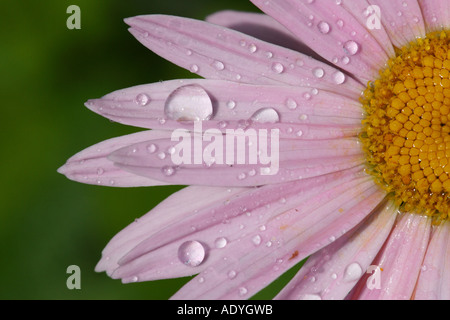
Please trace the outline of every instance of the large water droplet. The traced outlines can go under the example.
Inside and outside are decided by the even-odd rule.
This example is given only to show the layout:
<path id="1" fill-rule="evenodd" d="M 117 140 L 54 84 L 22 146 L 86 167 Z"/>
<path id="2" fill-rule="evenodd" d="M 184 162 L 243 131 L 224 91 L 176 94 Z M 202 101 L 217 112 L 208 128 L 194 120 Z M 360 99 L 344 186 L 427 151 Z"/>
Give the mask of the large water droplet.
<path id="1" fill-rule="evenodd" d="M 164 111 L 166 116 L 170 119 L 178 121 L 198 121 L 209 120 L 212 115 L 213 111 L 212 103 L 210 98 L 206 91 L 201 87 L 197 85 L 187 85 L 178 88 L 170 94 L 166 101 Z"/>
<path id="2" fill-rule="evenodd" d="M 187 241 L 180 246 L 178 250 L 178 257 L 180 261 L 184 264 L 188 266 L 195 267 L 199 265 L 204 261 L 205 255 L 205 248 L 200 242 L 196 241 Z"/>
<path id="3" fill-rule="evenodd" d="M 224 65 L 221 61 L 215 61 L 213 64 L 214 68 L 219 71 L 224 70 L 225 66 Z"/>
<path id="4" fill-rule="evenodd" d="M 136 104 L 140 106 L 146 106 L 150 101 L 151 100 L 149 96 L 148 95 L 144 93 L 141 93 L 137 95 L 135 99 Z"/>
<path id="5" fill-rule="evenodd" d="M 344 280 L 347 281 L 355 281 L 359 279 L 362 276 L 363 272 L 362 268 L 361 267 L 358 263 L 354 262 L 347 266 L 344 273 Z"/>
<path id="6" fill-rule="evenodd" d="M 262 108 L 257 111 L 252 115 L 251 120 L 252 120 L 258 123 L 274 123 L 279 122 L 280 118 L 278 113 L 275 109 L 271 108 Z"/>
<path id="7" fill-rule="evenodd" d="M 261 236 L 257 235 L 253 237 L 252 240 L 253 244 L 257 246 L 260 245 L 261 241 L 262 241 Z"/>
<path id="8" fill-rule="evenodd" d="M 343 48 L 345 53 L 349 55 L 354 55 L 358 52 L 360 48 L 358 43 L 352 40 L 348 40 L 350 41 L 345 42 Z"/>
<path id="9" fill-rule="evenodd" d="M 339 71 L 338 71 L 333 74 L 333 79 L 336 84 L 341 84 L 345 82 L 346 78 L 343 72 Z"/>
<path id="10" fill-rule="evenodd" d="M 272 65 L 272 69 L 275 73 L 280 74 L 284 71 L 284 66 L 280 63 L 275 63 Z"/>

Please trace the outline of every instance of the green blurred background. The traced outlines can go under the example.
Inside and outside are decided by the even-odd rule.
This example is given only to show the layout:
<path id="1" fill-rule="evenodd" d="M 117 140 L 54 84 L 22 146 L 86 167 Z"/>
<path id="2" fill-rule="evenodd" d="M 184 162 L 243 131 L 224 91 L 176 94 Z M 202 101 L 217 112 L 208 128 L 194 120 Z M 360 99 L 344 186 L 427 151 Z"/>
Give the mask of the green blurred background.
<path id="1" fill-rule="evenodd" d="M 0 74 L 2 125 L 1 133 L 0 234 L 1 261 L 0 270 L 0 299 L 167 299 L 189 279 L 175 279 L 125 285 L 93 270 L 102 251 L 110 238 L 136 218 L 144 214 L 180 187 L 114 188 L 85 185 L 71 181 L 55 172 L 70 156 L 91 145 L 106 139 L 140 130 L 111 122 L 89 111 L 83 104 L 88 98 L 96 98 L 115 90 L 140 84 L 194 76 L 150 52 L 130 35 L 122 18 L 141 14 L 160 13 L 203 19 L 209 14 L 222 9 L 258 11 L 249 1 L 239 0 L 157 0 L 11 1 L 3 0 L 0 4 Z M 81 290 L 68 290 L 66 268 L 71 265 L 78 265 L 81 269 Z M 69 5 L 78 5 L 81 10 L 81 30 L 68 30 L 66 21 L 70 15 L 65 12 Z M 261 299 L 272 298 L 276 290 L 272 286 L 255 297 Z"/>

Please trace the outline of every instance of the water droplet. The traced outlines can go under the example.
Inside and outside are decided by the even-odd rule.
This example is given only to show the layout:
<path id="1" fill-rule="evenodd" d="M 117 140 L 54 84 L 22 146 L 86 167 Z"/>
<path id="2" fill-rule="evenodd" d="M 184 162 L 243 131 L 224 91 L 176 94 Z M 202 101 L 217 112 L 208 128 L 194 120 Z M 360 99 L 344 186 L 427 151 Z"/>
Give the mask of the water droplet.
<path id="1" fill-rule="evenodd" d="M 251 120 L 252 120 L 258 123 L 275 123 L 279 122 L 280 118 L 278 113 L 275 109 L 271 108 L 262 108 L 257 111 L 251 116 Z"/>
<path id="2" fill-rule="evenodd" d="M 344 83 L 346 79 L 346 78 L 343 72 L 339 71 L 338 71 L 333 74 L 333 79 L 335 83 L 339 85 L 340 84 Z"/>
<path id="3" fill-rule="evenodd" d="M 149 96 L 148 95 L 144 93 L 141 93 L 137 95 L 135 99 L 136 104 L 140 106 L 146 106 L 150 101 L 151 100 Z"/>
<path id="4" fill-rule="evenodd" d="M 318 78 L 322 78 L 323 77 L 325 73 L 323 69 L 321 68 L 314 68 L 313 71 L 313 75 Z"/>
<path id="5" fill-rule="evenodd" d="M 343 48 L 345 53 L 349 55 L 354 55 L 358 52 L 360 48 L 358 43 L 352 40 L 348 40 L 350 41 L 345 42 Z"/>
<path id="6" fill-rule="evenodd" d="M 213 64 L 214 68 L 219 71 L 224 70 L 225 66 L 224 65 L 221 61 L 215 61 Z"/>
<path id="7" fill-rule="evenodd" d="M 187 241 L 180 246 L 178 250 L 178 257 L 180 261 L 184 264 L 188 266 L 195 267 L 199 265 L 204 261 L 205 257 L 205 248 L 200 242 L 196 241 Z"/>
<path id="8" fill-rule="evenodd" d="M 255 44 L 251 44 L 249 47 L 249 51 L 252 53 L 255 53 L 257 50 L 257 48 Z"/>
<path id="9" fill-rule="evenodd" d="M 102 175 L 104 173 L 104 169 L 102 168 L 98 168 L 97 171 L 97 175 Z"/>
<path id="10" fill-rule="evenodd" d="M 190 71 L 194 73 L 197 73 L 199 71 L 199 67 L 195 64 L 194 64 L 190 66 Z"/>
<path id="11" fill-rule="evenodd" d="M 319 31 L 323 34 L 327 34 L 329 33 L 331 29 L 329 24 L 327 22 L 323 21 L 321 21 L 320 23 L 319 21 L 318 27 Z"/>
<path id="12" fill-rule="evenodd" d="M 161 152 L 157 154 L 158 158 L 162 160 L 166 158 L 166 154 L 163 152 Z"/>
<path id="13" fill-rule="evenodd" d="M 273 53 L 269 51 L 265 53 L 265 56 L 269 59 L 271 59 L 273 57 Z"/>
<path id="14" fill-rule="evenodd" d="M 296 134 L 299 138 L 300 137 L 303 135 L 303 131 L 299 130 L 299 132 L 298 130 Z"/>
<path id="15" fill-rule="evenodd" d="M 358 263 L 354 262 L 347 266 L 344 273 L 344 280 L 347 281 L 355 281 L 359 279 L 362 276 L 363 272 L 362 268 L 361 267 Z"/>
<path id="16" fill-rule="evenodd" d="M 242 296 L 246 295 L 248 292 L 248 290 L 244 287 L 240 287 L 239 290 L 239 295 Z"/>
<path id="17" fill-rule="evenodd" d="M 260 245 L 261 241 L 262 241 L 261 236 L 257 235 L 253 237 L 252 240 L 253 244 L 257 246 Z"/>
<path id="18" fill-rule="evenodd" d="M 147 149 L 147 150 L 150 154 L 154 153 L 157 149 L 157 146 L 155 144 L 152 144 L 148 145 L 146 149 Z"/>
<path id="19" fill-rule="evenodd" d="M 236 271 L 232 270 L 230 270 L 227 275 L 228 275 L 229 280 L 230 279 L 234 279 L 236 277 L 237 273 Z"/>
<path id="20" fill-rule="evenodd" d="M 308 116 L 305 114 L 303 114 L 299 116 L 299 119 L 303 121 L 307 120 Z"/>
<path id="21" fill-rule="evenodd" d="M 215 247 L 219 249 L 224 248 L 227 244 L 228 242 L 226 238 L 222 237 L 215 239 Z"/>
<path id="22" fill-rule="evenodd" d="M 345 55 L 342 59 L 342 63 L 346 65 L 350 62 L 350 58 L 346 56 Z"/>
<path id="23" fill-rule="evenodd" d="M 332 279 L 335 280 L 337 279 L 337 274 L 335 273 L 334 272 L 331 276 Z"/>
<path id="24" fill-rule="evenodd" d="M 310 100 L 312 96 L 311 95 L 311 94 L 306 92 L 306 93 L 303 94 L 303 98 L 306 100 Z"/>
<path id="25" fill-rule="evenodd" d="M 174 167 L 170 166 L 164 166 L 162 169 L 163 174 L 166 176 L 170 176 L 174 175 L 176 171 Z"/>
<path id="26" fill-rule="evenodd" d="M 164 113 L 170 119 L 178 121 L 198 121 L 209 120 L 212 115 L 213 111 L 212 103 L 210 98 L 206 91 L 201 87 L 197 85 L 187 85 L 178 88 L 170 94 L 165 103 Z"/>
<path id="27" fill-rule="evenodd" d="M 286 105 L 289 109 L 293 110 L 297 108 L 297 103 L 294 99 L 290 98 L 289 97 L 286 101 Z"/>
<path id="28" fill-rule="evenodd" d="M 284 71 L 284 66 L 280 63 L 275 63 L 272 65 L 272 69 L 275 73 L 280 74 Z"/>
<path id="29" fill-rule="evenodd" d="M 342 29 L 344 25 L 344 21 L 340 19 L 336 21 L 337 26 Z"/>
<path id="30" fill-rule="evenodd" d="M 240 40 L 239 43 L 241 47 L 245 47 L 246 45 L 246 41 L 244 40 Z"/>
<path id="31" fill-rule="evenodd" d="M 138 282 L 139 278 L 137 276 L 133 276 L 131 279 L 131 282 Z"/>
<path id="32" fill-rule="evenodd" d="M 236 105 L 235 101 L 231 100 L 227 102 L 227 106 L 229 109 L 233 109 L 237 106 Z"/>

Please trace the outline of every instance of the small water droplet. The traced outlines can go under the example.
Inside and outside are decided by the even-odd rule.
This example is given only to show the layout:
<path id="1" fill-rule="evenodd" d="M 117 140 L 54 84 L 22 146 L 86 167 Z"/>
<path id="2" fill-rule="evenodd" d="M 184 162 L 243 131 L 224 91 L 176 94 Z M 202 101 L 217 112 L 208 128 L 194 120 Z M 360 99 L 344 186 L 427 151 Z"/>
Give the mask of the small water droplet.
<path id="1" fill-rule="evenodd" d="M 227 275 L 228 275 L 229 280 L 230 279 L 234 279 L 236 277 L 237 273 L 235 270 L 230 270 Z"/>
<path id="2" fill-rule="evenodd" d="M 255 44 L 251 44 L 249 47 L 249 51 L 252 53 L 255 53 L 257 50 L 257 46 Z"/>
<path id="3" fill-rule="evenodd" d="M 148 145 L 146 149 L 147 149 L 148 153 L 152 154 L 153 153 L 157 150 L 157 146 L 155 144 L 152 144 Z"/>
<path id="4" fill-rule="evenodd" d="M 131 279 L 131 282 L 138 282 L 139 278 L 137 276 L 133 276 Z"/>
<path id="5" fill-rule="evenodd" d="M 180 261 L 184 264 L 188 266 L 195 267 L 199 265 L 204 261 L 205 257 L 205 248 L 200 242 L 196 241 L 186 241 L 179 247 L 178 252 L 178 257 Z"/>
<path id="6" fill-rule="evenodd" d="M 235 101 L 231 100 L 230 99 L 227 103 L 227 107 L 230 109 L 234 109 L 236 106 L 236 105 Z"/>
<path id="7" fill-rule="evenodd" d="M 268 50 L 265 54 L 265 56 L 269 59 L 271 59 L 273 57 L 273 53 L 269 51 Z"/>
<path id="8" fill-rule="evenodd" d="M 303 98 L 306 100 L 310 100 L 312 97 L 310 93 L 307 92 L 303 94 Z"/>
<path id="9" fill-rule="evenodd" d="M 325 73 L 323 69 L 321 68 L 314 68 L 312 72 L 313 72 L 313 75 L 317 78 L 321 78 L 323 77 Z"/>
<path id="10" fill-rule="evenodd" d="M 224 65 L 221 61 L 215 61 L 213 64 L 214 68 L 219 71 L 220 71 L 224 70 L 225 66 Z"/>
<path id="11" fill-rule="evenodd" d="M 211 99 L 205 90 L 201 87 L 197 85 L 188 85 L 177 88 L 170 94 L 165 103 L 164 113 L 170 119 L 178 121 L 198 121 L 209 120 L 213 113 L 213 109 Z"/>
<path id="12" fill-rule="evenodd" d="M 289 97 L 286 101 L 286 105 L 289 109 L 293 110 L 297 108 L 297 103 L 294 99 L 290 98 Z"/>
<path id="13" fill-rule="evenodd" d="M 199 69 L 198 65 L 194 64 L 190 66 L 190 71 L 194 73 L 196 73 L 200 70 Z"/>
<path id="14" fill-rule="evenodd" d="M 157 154 L 158 158 L 162 160 L 166 158 L 166 154 L 163 152 L 161 152 Z"/>
<path id="15" fill-rule="evenodd" d="M 150 98 L 147 94 L 143 93 L 141 93 L 137 95 L 135 99 L 136 104 L 138 104 L 140 106 L 147 106 L 151 99 Z"/>
<path id="16" fill-rule="evenodd" d="M 260 245 L 261 241 L 262 241 L 261 236 L 257 235 L 253 237 L 252 240 L 253 244 L 257 246 Z"/>
<path id="17" fill-rule="evenodd" d="M 222 237 L 215 239 L 215 247 L 219 249 L 224 248 L 227 244 L 228 242 L 226 238 Z"/>
<path id="18" fill-rule="evenodd" d="M 350 58 L 346 56 L 345 55 L 342 59 L 342 63 L 346 65 L 350 62 Z"/>
<path id="19" fill-rule="evenodd" d="M 334 272 L 331 276 L 332 279 L 335 280 L 337 279 L 337 274 L 335 273 Z"/>
<path id="20" fill-rule="evenodd" d="M 102 175 L 104 173 L 104 169 L 102 168 L 98 168 L 97 171 L 97 175 Z"/>
<path id="21" fill-rule="evenodd" d="M 299 116 L 299 119 L 303 121 L 307 120 L 308 116 L 305 114 L 303 114 Z"/>
<path id="22" fill-rule="evenodd" d="M 317 294 L 302 294 L 299 298 L 299 300 L 322 300 L 320 296 Z"/>
<path id="23" fill-rule="evenodd" d="M 350 41 L 345 42 L 343 48 L 345 53 L 349 55 L 354 55 L 358 52 L 360 48 L 358 43 L 352 40 L 348 40 Z"/>
<path id="24" fill-rule="evenodd" d="M 240 287 L 239 290 L 239 295 L 242 296 L 246 295 L 248 291 L 247 288 L 243 287 Z"/>
<path id="25" fill-rule="evenodd" d="M 280 63 L 275 63 L 272 65 L 272 69 L 275 73 L 280 74 L 284 71 L 284 66 Z"/>
<path id="26" fill-rule="evenodd" d="M 337 26 L 342 29 L 344 25 L 344 21 L 340 19 L 336 21 Z"/>
<path id="27" fill-rule="evenodd" d="M 354 262 L 347 266 L 344 273 L 344 280 L 347 281 L 355 281 L 359 279 L 362 276 L 363 272 L 362 268 L 361 267 L 358 263 Z"/>
<path id="28" fill-rule="evenodd" d="M 252 120 L 258 123 L 275 123 L 279 122 L 280 118 L 278 113 L 275 109 L 271 108 L 263 108 L 258 110 L 251 116 L 251 120 Z"/>
<path id="29" fill-rule="evenodd" d="M 323 34 L 327 34 L 329 33 L 331 29 L 329 24 L 327 22 L 323 21 L 321 21 L 320 23 L 319 21 L 318 27 L 319 31 Z"/>
<path id="30" fill-rule="evenodd" d="M 170 166 L 164 166 L 162 169 L 162 171 L 164 175 L 170 177 L 168 176 L 172 176 L 174 175 L 176 171 L 174 167 Z"/>

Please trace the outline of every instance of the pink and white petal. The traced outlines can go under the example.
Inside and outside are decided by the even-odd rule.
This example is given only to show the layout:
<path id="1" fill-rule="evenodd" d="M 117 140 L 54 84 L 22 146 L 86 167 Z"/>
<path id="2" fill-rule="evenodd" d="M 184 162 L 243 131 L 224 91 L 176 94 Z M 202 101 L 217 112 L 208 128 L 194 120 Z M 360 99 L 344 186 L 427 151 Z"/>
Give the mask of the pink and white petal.
<path id="1" fill-rule="evenodd" d="M 141 43 L 154 52 L 180 66 L 209 79 L 221 79 L 244 83 L 277 85 L 308 86 L 319 89 L 324 89 L 353 98 L 358 98 L 363 88 L 361 84 L 351 78 L 347 79 L 342 85 L 336 87 L 336 81 L 333 76 L 337 71 L 333 68 L 312 58 L 294 51 L 262 41 L 239 32 L 209 23 L 190 19 L 171 16 L 156 15 L 132 17 L 125 20 L 131 26 L 130 31 Z M 321 77 L 314 76 L 313 70 L 322 69 Z"/>
<path id="2" fill-rule="evenodd" d="M 159 248 L 167 245 L 184 237 L 197 238 L 196 233 L 212 227 L 217 238 L 225 231 L 237 237 L 241 236 L 243 232 L 263 223 L 267 216 L 277 214 L 277 210 L 285 211 L 286 204 L 291 208 L 306 198 L 332 187 L 356 179 L 360 174 L 362 168 L 360 167 L 326 176 L 322 176 L 318 178 L 259 188 L 234 188 L 230 189 L 220 188 L 188 187 L 172 195 L 147 214 L 130 225 L 113 238 L 103 252 L 103 256 L 97 268 L 98 271 L 106 270 L 110 275 L 118 266 L 119 261 L 123 264 Z M 240 218 L 242 222 L 235 222 Z M 217 228 L 223 230 L 218 233 Z"/>
<path id="3" fill-rule="evenodd" d="M 365 22 L 361 22 L 363 12 L 354 13 L 346 10 L 353 8 L 353 3 L 347 7 L 342 6 L 342 1 L 334 2 L 330 5 L 330 1 L 322 0 L 307 2 L 291 0 L 276 0 L 272 1 L 258 0 L 251 1 L 264 12 L 274 18 L 325 59 L 333 63 L 337 63 L 339 67 L 354 75 L 364 84 L 371 80 L 378 75 L 378 71 L 388 59 L 388 55 L 384 49 L 385 45 L 382 46 L 366 28 Z"/>
<path id="4" fill-rule="evenodd" d="M 402 47 L 413 41 L 417 38 L 426 36 L 425 26 L 420 6 L 416 0 L 407 1 L 401 0 L 391 0 L 387 1 L 383 0 L 369 0 L 370 4 L 378 6 L 380 10 L 381 20 L 382 23 L 388 33 L 393 44 L 398 47 Z"/>
<path id="5" fill-rule="evenodd" d="M 149 154 L 147 150 L 147 142 L 132 145 L 114 152 L 108 158 L 121 168 L 139 175 L 164 181 L 173 184 L 182 184 L 220 186 L 258 186 L 268 184 L 273 184 L 317 176 L 353 167 L 364 162 L 364 158 L 357 138 L 349 138 L 326 140 L 293 140 L 283 139 L 279 140 L 274 136 L 267 137 L 268 141 L 265 147 L 255 131 L 251 136 L 246 133 L 235 132 L 216 135 L 210 145 L 202 145 L 206 138 L 197 135 L 191 136 L 188 132 L 181 142 L 161 139 L 154 143 L 161 150 L 168 150 L 167 155 L 163 153 Z M 208 148 L 214 151 L 209 155 Z"/>
<path id="6" fill-rule="evenodd" d="M 329 244 L 331 235 L 338 238 L 361 221 L 382 201 L 384 194 L 370 181 L 358 181 L 344 183 L 340 186 L 323 192 L 304 201 L 297 207 L 269 220 L 264 226 L 264 231 L 250 232 L 239 241 L 230 243 L 229 252 L 225 253 L 215 264 L 207 268 L 172 297 L 174 299 L 247 299 L 276 279 L 287 270 L 312 253 Z M 339 209 L 345 210 L 345 214 L 340 214 Z"/>
<path id="7" fill-rule="evenodd" d="M 448 270 L 448 266 L 450 266 L 450 224 L 448 221 L 437 226 L 433 233 L 424 261 L 416 288 L 415 292 L 414 299 L 419 300 L 450 300 L 450 276 Z"/>
<path id="8" fill-rule="evenodd" d="M 281 46 L 313 57 L 317 60 L 323 59 L 314 51 L 303 43 L 281 24 L 271 17 L 266 14 L 226 10 L 214 13 L 206 18 L 206 21 L 215 24 L 223 26 L 243 33 L 261 40 Z"/>
<path id="9" fill-rule="evenodd" d="M 90 184 L 121 187 L 129 187 L 148 186 L 165 185 L 166 183 L 161 181 L 133 174 L 114 165 L 112 161 L 107 158 L 110 153 L 130 145 L 145 141 L 151 145 L 151 140 L 170 137 L 168 132 L 153 130 L 149 130 L 107 140 L 94 145 L 78 153 L 67 160 L 66 164 L 59 168 L 58 172 L 65 175 L 69 179 L 80 182 Z"/>
<path id="10" fill-rule="evenodd" d="M 332 128 L 342 129 L 343 134 L 354 134 L 360 129 L 363 116 L 360 105 L 357 100 L 316 88 L 303 87 L 253 85 L 236 83 L 228 81 L 218 80 L 190 79 L 192 80 L 174 80 L 137 86 L 112 92 L 99 99 L 89 100 L 85 105 L 91 110 L 114 121 L 125 124 L 147 128 L 155 128 L 167 130 L 179 128 L 193 130 L 192 122 L 180 121 L 167 113 L 167 108 L 172 108 L 171 99 L 176 96 L 177 101 L 181 101 L 185 112 L 203 112 L 212 116 L 202 122 L 202 130 L 213 129 L 221 130 L 242 128 L 243 124 L 249 127 L 260 125 L 264 129 L 280 128 L 280 138 L 298 138 L 298 132 L 302 130 L 302 138 L 307 139 L 311 137 L 307 130 L 310 126 L 312 133 L 318 130 L 322 131 L 322 139 L 329 131 L 329 137 L 334 136 Z M 265 112 L 273 115 L 262 120 L 258 119 L 258 115 Z M 199 99 L 194 99 L 191 93 L 194 89 Z M 341 79 L 345 81 L 344 73 L 337 73 L 344 78 Z"/>
<path id="11" fill-rule="evenodd" d="M 277 295 L 276 299 L 298 299 L 319 298 L 325 300 L 340 300 L 344 299 L 359 279 L 368 269 L 371 263 L 388 236 L 396 218 L 396 206 L 390 203 L 385 203 L 374 210 L 370 217 L 359 226 L 354 229 L 310 257 L 297 274 L 283 290 Z"/>
<path id="12" fill-rule="evenodd" d="M 367 283 L 369 275 L 364 275 L 348 298 L 362 300 L 407 300 L 411 299 L 417 282 L 430 237 L 431 231 L 431 219 L 426 216 L 422 216 L 418 214 L 404 214 L 398 221 L 393 229 L 389 238 L 372 264 L 379 267 L 382 271 L 380 275 L 380 281 L 379 288 L 375 287 L 368 287 Z"/>
<path id="13" fill-rule="evenodd" d="M 159 204 L 147 214 L 136 220 L 112 238 L 102 253 L 102 257 L 96 267 L 97 272 L 105 271 L 110 275 L 115 269 L 119 267 L 118 261 L 140 243 L 150 237 L 151 235 L 156 234 L 172 226 L 196 216 L 197 212 L 207 212 L 233 197 L 239 197 L 240 194 L 245 194 L 249 190 L 244 188 L 222 188 L 189 186 L 173 194 Z M 190 231 L 190 225 L 185 229 Z"/>
<path id="14" fill-rule="evenodd" d="M 449 1 L 445 0 L 435 0 L 431 1 L 423 0 L 418 0 L 420 6 L 422 11 L 423 17 L 425 21 L 427 32 L 431 32 L 440 30 L 445 29 L 450 27 L 450 5 Z"/>

